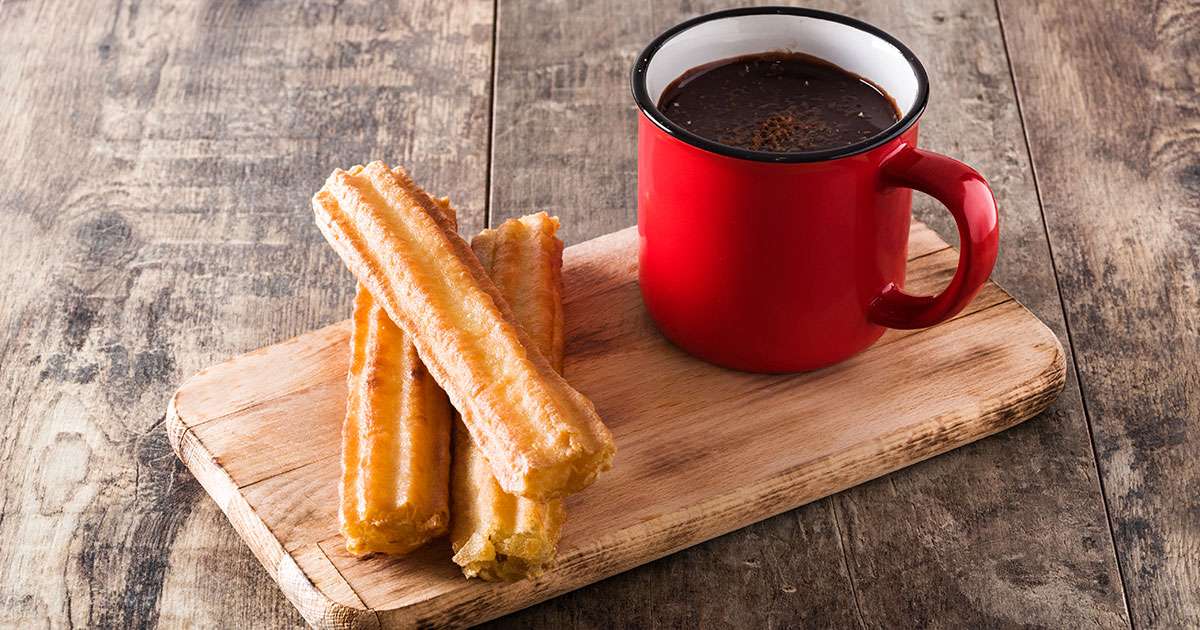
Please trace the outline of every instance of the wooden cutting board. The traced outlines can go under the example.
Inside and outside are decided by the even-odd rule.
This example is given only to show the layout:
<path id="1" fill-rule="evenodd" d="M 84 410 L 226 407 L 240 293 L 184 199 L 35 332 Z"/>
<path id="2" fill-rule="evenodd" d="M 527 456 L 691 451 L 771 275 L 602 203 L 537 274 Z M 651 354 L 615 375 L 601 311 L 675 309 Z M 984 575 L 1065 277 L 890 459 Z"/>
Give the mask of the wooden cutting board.
<path id="1" fill-rule="evenodd" d="M 208 368 L 184 383 L 171 402 L 166 424 L 173 447 L 302 615 L 316 627 L 405 627 L 413 625 L 462 625 L 486 620 L 579 587 L 1008 428 L 1046 408 L 1064 386 L 1063 350 L 1053 333 L 1002 289 L 990 282 L 963 314 L 938 327 L 916 331 L 890 331 L 869 351 L 832 368 L 806 374 L 766 376 L 724 370 L 690 358 L 659 335 L 643 309 L 636 281 L 636 230 L 630 228 L 566 249 L 564 274 L 567 333 L 566 377 L 594 401 L 619 445 L 614 467 L 584 493 L 571 497 L 557 564 L 541 578 L 508 585 L 463 579 L 444 539 L 404 558 L 355 559 L 344 551 L 337 521 L 340 425 L 344 412 L 349 322 L 342 322 Z M 933 293 L 948 283 L 958 254 L 922 224 L 912 225 L 907 285 L 915 293 Z"/>

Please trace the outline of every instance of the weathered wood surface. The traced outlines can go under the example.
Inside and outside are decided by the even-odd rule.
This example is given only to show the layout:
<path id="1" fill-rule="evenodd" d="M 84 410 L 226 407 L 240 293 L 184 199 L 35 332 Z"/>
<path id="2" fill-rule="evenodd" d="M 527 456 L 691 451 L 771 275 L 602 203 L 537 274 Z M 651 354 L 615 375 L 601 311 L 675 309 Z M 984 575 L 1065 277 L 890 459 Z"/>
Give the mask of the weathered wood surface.
<path id="1" fill-rule="evenodd" d="M 563 270 L 566 353 L 564 373 L 607 420 L 620 453 L 620 462 L 585 492 L 571 497 L 556 564 L 538 579 L 507 585 L 464 580 L 443 540 L 406 557 L 357 559 L 346 552 L 337 524 L 340 431 L 345 411 L 348 325 L 343 322 L 211 367 L 185 382 L 172 400 L 165 427 L 174 448 L 307 621 L 320 628 L 440 626 L 480 622 L 578 587 L 1000 431 L 1043 411 L 1065 384 L 1065 355 L 1053 332 L 992 283 L 954 320 L 933 330 L 887 332 L 873 348 L 836 367 L 807 374 L 758 375 L 728 371 L 691 357 L 663 338 L 646 315 L 636 281 L 637 233 L 632 227 L 566 249 Z M 957 253 L 927 228 L 914 223 L 906 288 L 928 294 L 947 282 L 958 262 Z"/>
<path id="2" fill-rule="evenodd" d="M 1091 2 L 1036 5 L 1002 0 L 1000 6 L 1076 357 L 1095 440 L 1133 622 L 1136 627 L 1200 627 L 1200 386 L 1200 72 L 1200 6 L 1178 1 L 1127 4 Z"/>
<path id="3" fill-rule="evenodd" d="M 162 403 L 183 377 L 212 362 L 346 317 L 352 286 L 309 222 L 305 199 L 331 165 L 375 156 L 402 159 L 428 187 L 453 195 L 471 231 L 483 224 L 488 198 L 498 218 L 533 207 L 558 210 L 569 222 L 572 243 L 629 224 L 633 216 L 633 115 L 624 82 L 629 61 L 656 30 L 715 7 L 710 3 L 530 3 L 485 2 L 448 6 L 440 2 L 161 3 L 4 0 L 0 5 L 0 205 L 7 229 L 0 293 L 0 625 L 296 625 L 302 622 L 189 474 L 174 461 L 160 427 Z M 876 22 L 910 44 L 927 64 L 935 84 L 922 142 L 975 165 L 991 179 L 1001 203 L 1004 233 L 997 279 L 1067 340 L 1062 311 L 1068 312 L 1136 625 L 1195 626 L 1197 558 L 1196 502 L 1197 332 L 1195 113 L 1195 9 L 1181 1 L 1140 5 L 1001 2 L 1007 48 L 991 1 L 945 0 L 917 3 L 830 0 L 816 4 Z M 498 623 L 564 626 L 739 624 L 839 626 L 996 624 L 1123 625 L 1128 621 L 1079 390 L 1073 373 L 1056 407 L 1015 430 L 542 605 Z M 1065 302 L 1060 304 L 1023 132 L 1029 136 Z M 493 25 L 498 39 L 495 134 L 489 138 Z M 942 210 L 923 203 L 917 215 L 950 237 Z M 1010 56 L 1024 105 L 1023 131 L 1008 67 Z"/>
<path id="4" fill-rule="evenodd" d="M 308 199 L 332 166 L 376 155 L 409 164 L 420 181 L 455 198 L 467 230 L 480 228 L 485 204 L 493 3 L 404 2 L 386 6 L 370 2 L 4 2 L 0 3 L 0 204 L 5 224 L 5 262 L 0 263 L 0 410 L 0 477 L 4 478 L 0 536 L 0 627 L 297 626 L 304 623 L 173 453 L 161 425 L 165 401 L 185 377 L 216 361 L 347 317 L 354 283 L 313 227 Z"/>

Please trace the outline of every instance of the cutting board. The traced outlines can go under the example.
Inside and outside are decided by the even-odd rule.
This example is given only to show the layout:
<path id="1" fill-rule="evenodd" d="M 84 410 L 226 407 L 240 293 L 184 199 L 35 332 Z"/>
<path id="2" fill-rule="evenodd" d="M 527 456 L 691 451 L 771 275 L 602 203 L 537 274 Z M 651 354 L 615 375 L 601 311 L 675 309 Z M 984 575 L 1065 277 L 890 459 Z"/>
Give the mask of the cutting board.
<path id="1" fill-rule="evenodd" d="M 350 322 L 342 322 L 210 367 L 186 381 L 171 401 L 166 424 L 173 447 L 306 620 L 318 627 L 397 627 L 466 624 L 483 621 L 538 602 L 1006 429 L 1044 410 L 1063 387 L 1065 376 L 1063 349 L 1051 331 L 1002 289 L 990 282 L 964 312 L 946 324 L 919 331 L 890 331 L 869 350 L 837 366 L 810 373 L 769 376 L 729 371 L 695 360 L 662 338 L 644 312 L 636 280 L 637 230 L 629 228 L 566 249 L 564 268 L 568 381 L 593 400 L 619 446 L 614 466 L 589 489 L 568 499 L 568 517 L 555 566 L 538 579 L 503 585 L 464 579 L 452 561 L 447 540 L 437 540 L 408 557 L 356 559 L 344 551 L 337 520 L 340 426 L 344 410 Z M 933 293 L 948 283 L 958 254 L 924 225 L 913 224 L 906 287 L 914 293 Z"/>

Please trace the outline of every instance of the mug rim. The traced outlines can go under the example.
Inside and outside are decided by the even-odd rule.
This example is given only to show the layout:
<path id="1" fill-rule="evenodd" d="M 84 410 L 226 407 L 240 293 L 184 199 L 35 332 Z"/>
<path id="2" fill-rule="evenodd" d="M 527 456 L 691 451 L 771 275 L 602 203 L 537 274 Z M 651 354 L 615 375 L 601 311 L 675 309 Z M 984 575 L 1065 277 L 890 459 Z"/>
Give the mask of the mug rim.
<path id="1" fill-rule="evenodd" d="M 704 14 L 680 23 L 664 31 L 647 45 L 636 59 L 630 75 L 633 97 L 640 111 L 668 135 L 706 151 L 729 157 L 753 161 L 777 163 L 805 163 L 829 161 L 864 153 L 886 144 L 905 133 L 920 117 L 927 105 L 929 93 L 928 75 L 923 65 L 913 52 L 895 37 L 879 28 L 855 18 L 832 12 L 798 7 L 776 6 L 763 6 L 728 9 Z M 713 141 L 687 130 L 668 119 L 651 99 L 646 84 L 646 70 L 658 51 L 672 38 L 700 24 L 725 18 L 765 14 L 792 15 L 836 22 L 861 30 L 894 46 L 910 65 L 917 80 L 918 89 L 914 104 L 904 116 L 882 132 L 860 142 L 837 148 L 795 152 L 770 152 L 745 149 Z"/>

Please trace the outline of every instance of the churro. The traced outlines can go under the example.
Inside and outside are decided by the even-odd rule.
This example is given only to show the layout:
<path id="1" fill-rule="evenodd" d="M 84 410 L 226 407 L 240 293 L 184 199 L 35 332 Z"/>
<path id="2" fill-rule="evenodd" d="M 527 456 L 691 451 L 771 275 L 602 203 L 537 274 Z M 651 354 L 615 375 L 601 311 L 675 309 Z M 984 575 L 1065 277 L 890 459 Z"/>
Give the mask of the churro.
<path id="1" fill-rule="evenodd" d="M 381 162 L 373 162 L 355 173 L 336 169 L 312 200 L 319 228 L 350 270 L 410 338 L 425 365 L 463 416 L 465 425 L 502 487 L 508 492 L 544 502 L 582 489 L 592 482 L 598 472 L 609 467 L 616 447 L 590 401 L 559 376 L 530 340 L 473 253 L 429 197 L 402 171 L 394 172 Z"/>
<path id="2" fill-rule="evenodd" d="M 348 401 L 342 436 L 342 482 L 340 498 L 341 529 L 348 552 L 358 556 L 373 553 L 404 554 L 445 533 L 448 523 L 448 497 L 450 454 L 451 408 L 447 397 L 421 363 L 412 344 L 363 285 L 359 283 L 354 305 L 351 363 L 348 379 Z M 446 199 L 435 201 L 452 222 L 455 216 Z"/>
<path id="3" fill-rule="evenodd" d="M 460 420 L 455 425 L 451 495 L 451 543 L 455 554 L 453 558 L 467 577 L 511 581 L 539 575 L 554 557 L 565 512 L 561 500 L 539 502 L 506 493 L 497 482 L 481 452 L 475 446 Z M 561 295 L 562 242 L 554 235 L 559 222 L 543 213 L 507 221 L 496 229 L 485 230 L 472 240 L 472 248 L 529 336 L 557 372 L 561 373 L 563 357 L 563 313 Z"/>

